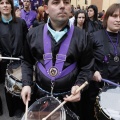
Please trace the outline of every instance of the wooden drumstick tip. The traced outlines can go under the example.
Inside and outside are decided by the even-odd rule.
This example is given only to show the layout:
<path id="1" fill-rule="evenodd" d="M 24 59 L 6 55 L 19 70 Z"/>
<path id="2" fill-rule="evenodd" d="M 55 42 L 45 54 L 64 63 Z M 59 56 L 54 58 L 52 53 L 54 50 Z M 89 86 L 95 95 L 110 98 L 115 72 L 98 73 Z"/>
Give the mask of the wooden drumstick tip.
<path id="1" fill-rule="evenodd" d="M 42 118 L 42 120 L 46 120 L 46 118 Z"/>

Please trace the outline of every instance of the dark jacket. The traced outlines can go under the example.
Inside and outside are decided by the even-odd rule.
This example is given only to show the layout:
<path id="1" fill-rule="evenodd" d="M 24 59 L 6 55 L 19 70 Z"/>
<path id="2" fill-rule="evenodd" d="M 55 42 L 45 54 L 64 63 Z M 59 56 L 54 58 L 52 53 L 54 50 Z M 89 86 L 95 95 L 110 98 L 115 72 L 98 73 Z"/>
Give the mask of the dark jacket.
<path id="1" fill-rule="evenodd" d="M 81 84 L 85 81 L 87 81 L 91 78 L 92 74 L 91 70 L 90 69 L 92 68 L 94 59 L 93 60 L 93 55 L 90 41 L 87 41 L 87 37 L 85 34 L 85 32 L 76 27 L 75 27 L 70 45 L 69 49 L 68 50 L 66 61 L 65 61 L 63 69 L 64 69 L 72 64 L 72 63 L 77 62 L 77 67 L 70 73 L 62 78 L 56 80 L 54 90 L 54 92 L 64 92 L 72 89 L 71 88 L 71 87 L 76 84 Z M 24 54 L 24 60 L 22 64 L 22 72 L 23 76 L 22 78 L 23 86 L 30 85 L 32 84 L 32 78 L 33 66 L 37 61 L 41 62 L 44 67 L 43 54 L 44 54 L 43 45 L 43 31 L 44 25 L 40 25 L 30 30 L 27 36 L 27 42 L 25 43 Z M 51 80 L 42 74 L 42 72 L 37 68 L 36 74 L 37 73 L 36 81 L 39 86 L 45 90 L 50 91 L 51 87 Z M 53 61 L 55 61 L 56 54 L 58 53 L 61 43 L 67 36 L 67 34 L 64 35 L 58 43 L 57 44 L 48 30 L 48 33 L 50 36 L 52 40 L 51 43 L 52 45 Z"/>
<path id="2" fill-rule="evenodd" d="M 95 32 L 103 28 L 102 26 L 102 22 L 98 20 L 96 21 L 94 21 L 88 20 L 87 23 L 86 31 L 89 33 Z"/>
<path id="3" fill-rule="evenodd" d="M 16 57 L 21 56 L 23 48 L 24 41 L 26 40 L 26 36 L 28 31 L 27 26 L 25 22 L 25 21 L 20 18 L 18 18 L 17 17 L 16 22 L 11 21 L 8 25 L 8 23 L 3 23 L 1 20 L 0 25 L 0 51 L 2 54 L 2 56 L 6 56 L 10 57 L 11 56 Z"/>
<path id="4" fill-rule="evenodd" d="M 115 62 L 114 59 L 115 54 L 113 45 L 112 44 L 107 35 L 105 30 L 99 30 L 99 31 L 92 33 L 89 38 L 90 41 L 93 41 L 93 48 L 94 50 L 95 64 L 94 63 L 95 70 L 101 71 L 100 72 L 103 78 L 105 78 L 111 80 L 115 82 L 120 82 L 120 59 L 119 61 L 119 62 Z M 118 57 L 120 58 L 120 33 L 118 33 L 118 44 L 117 49 Z M 111 36 L 112 34 L 113 39 L 112 39 L 114 44 L 116 44 L 116 40 L 117 40 L 114 36 L 115 36 L 115 33 L 110 33 Z M 105 56 L 107 57 L 107 61 L 105 61 Z"/>

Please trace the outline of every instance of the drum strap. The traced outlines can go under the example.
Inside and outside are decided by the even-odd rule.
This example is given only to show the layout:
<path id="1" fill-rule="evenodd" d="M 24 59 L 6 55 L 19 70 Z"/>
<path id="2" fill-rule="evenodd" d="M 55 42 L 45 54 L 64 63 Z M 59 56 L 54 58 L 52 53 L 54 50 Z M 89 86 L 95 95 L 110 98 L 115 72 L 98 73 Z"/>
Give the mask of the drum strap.
<path id="1" fill-rule="evenodd" d="M 42 92 L 48 95 L 51 95 L 51 93 L 43 89 L 36 83 L 37 88 Z M 64 95 L 68 94 L 66 95 L 70 94 L 71 91 L 67 91 L 69 92 L 56 93 L 53 93 L 53 96 L 56 96 Z"/>
<path id="2" fill-rule="evenodd" d="M 56 79 L 61 78 L 72 72 L 75 68 L 76 66 L 76 62 L 72 64 L 62 71 L 60 75 L 56 77 Z M 40 71 L 46 76 L 51 79 L 52 78 L 48 75 L 46 70 L 40 62 L 37 62 L 37 66 L 38 66 Z"/>
<path id="3" fill-rule="evenodd" d="M 38 62 L 39 69 L 41 70 L 43 74 L 49 78 L 50 78 L 51 82 L 57 80 L 55 79 L 60 78 L 66 75 L 72 71 L 76 66 L 76 62 L 72 64 L 65 69 L 63 70 L 64 63 L 66 60 L 66 55 L 68 51 L 71 40 L 73 33 L 74 29 L 74 25 L 73 27 L 72 25 L 68 31 L 66 39 L 61 43 L 59 51 L 57 55 L 56 54 L 56 58 L 55 65 L 53 65 L 53 57 L 51 49 L 51 39 L 49 35 L 48 36 L 48 31 L 47 24 L 45 24 L 44 29 L 43 46 L 44 44 L 44 53 L 43 57 L 44 61 L 44 66 L 40 63 Z"/>

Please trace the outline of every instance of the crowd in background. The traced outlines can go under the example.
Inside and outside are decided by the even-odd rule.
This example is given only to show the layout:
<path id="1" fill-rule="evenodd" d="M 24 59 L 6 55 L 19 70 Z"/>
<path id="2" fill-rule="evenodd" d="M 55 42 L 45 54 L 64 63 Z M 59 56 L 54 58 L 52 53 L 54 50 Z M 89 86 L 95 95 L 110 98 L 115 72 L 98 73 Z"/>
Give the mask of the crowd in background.
<path id="1" fill-rule="evenodd" d="M 44 4 L 40 6 L 36 5 L 35 9 L 33 11 L 31 8 L 31 4 L 30 0 L 23 0 L 23 2 L 20 2 L 20 6 L 16 7 L 12 6 L 10 14 L 11 18 L 7 20 L 3 20 L 5 16 L 4 11 L 0 13 L 1 17 L 0 22 L 0 36 L 2 36 L 2 37 L 1 42 L 4 47 L 0 46 L 0 52 L 5 54 L 1 55 L 7 57 L 12 55 L 12 57 L 20 57 L 22 54 L 22 50 L 24 46 L 24 41 L 26 41 L 26 37 L 27 33 L 35 27 L 45 24 L 50 22 L 49 16 L 50 15 L 45 12 L 45 9 Z M 79 4 L 76 9 L 72 4 L 71 6 L 71 11 L 69 14 L 69 20 L 70 26 L 73 25 L 78 27 L 79 28 L 84 30 L 87 35 L 89 34 L 89 40 L 91 40 L 93 44 L 94 54 L 96 61 L 95 71 L 99 71 L 100 67 L 102 67 L 98 65 L 102 65 L 104 64 L 99 61 L 103 61 L 102 58 L 105 55 L 101 55 L 103 51 L 101 50 L 102 42 L 99 42 L 98 39 L 93 39 L 97 37 L 97 34 L 100 38 L 103 35 L 102 32 L 105 32 L 108 27 L 110 23 L 106 22 L 110 15 L 111 17 L 114 12 L 113 10 L 111 14 L 107 14 L 107 19 L 105 10 L 99 11 L 96 5 L 91 5 L 85 8 L 83 6 L 81 10 L 81 8 Z M 85 91 L 82 95 L 82 97 L 80 107 L 84 107 L 84 111 L 79 111 L 81 115 L 80 117 L 81 119 L 79 120 L 88 120 L 88 116 L 89 116 L 89 120 L 95 120 L 94 115 L 94 109 L 95 99 L 98 94 L 98 85 L 95 83 L 90 83 L 90 85 L 89 89 Z M 25 109 L 25 107 L 21 99 L 20 99 L 16 97 L 12 97 L 9 93 L 5 92 L 6 99 L 10 117 L 15 116 L 20 117 L 22 116 Z M 3 83 L 5 80 L 5 74 L 8 62 L 9 61 L 3 60 L 0 63 L 0 76 L 2 73 L 2 80 L 0 80 L 0 83 Z M 7 40 L 6 36 L 3 36 L 4 35 L 4 34 L 10 37 L 9 38 L 13 40 L 9 45 L 9 43 L 7 48 L 3 40 Z M 117 44 L 116 40 L 117 36 L 116 34 L 114 35 L 108 32 L 107 30 L 107 35 L 111 37 L 115 42 Z M 94 77 L 96 81 L 99 81 L 101 76 L 100 77 L 99 73 L 94 73 Z M 0 98 L 0 115 L 4 114 L 3 113 L 2 106 L 2 102 Z M 114 52 L 118 51 L 115 49 L 119 46 L 115 46 L 111 41 L 112 44 L 111 49 L 114 45 L 114 48 L 115 48 Z M 15 47 L 16 50 L 15 50 L 8 47 L 12 45 L 11 44 L 14 45 L 11 47 Z M 6 0 L 0 0 L 0 5 L 2 5 L 2 3 Z M 17 107 L 14 103 L 17 101 L 19 105 Z M 119 79 L 115 77 L 108 77 L 114 79 L 118 80 Z M 116 55 L 120 54 L 120 45 L 118 49 L 119 52 Z M 120 72 L 116 73 L 117 77 L 120 75 Z M 12 5 L 11 0 L 7 1 Z M 101 29 L 100 33 L 93 33 L 95 32 L 100 31 Z M 114 69 L 113 71 L 110 71 L 110 73 L 113 73 Z M 116 31 L 119 32 L 120 28 Z M 106 21 L 104 23 L 104 17 Z M 5 33 L 2 33 L 4 29 Z M 118 62 L 117 66 L 120 66 L 119 64 Z M 3 49 L 2 51 L 1 49 L 2 47 Z M 10 22 L 13 21 L 14 19 L 14 22 Z M 114 10 L 116 10 L 115 7 Z M 18 27 L 16 25 L 17 23 Z M 118 71 L 120 71 L 119 68 Z M 120 20 L 120 15 L 119 18 Z"/>
<path id="2" fill-rule="evenodd" d="M 80 5 L 77 5 L 77 7 L 74 7 L 74 5 L 71 5 L 71 9 L 70 18 L 71 24 L 74 24 L 75 26 L 84 27 L 84 29 L 89 29 L 88 27 L 89 25 L 89 21 L 91 18 L 95 25 L 97 21 L 99 25 L 99 22 L 102 26 L 102 22 L 105 14 L 105 10 L 99 11 L 98 10 L 97 6 L 95 5 L 86 6 L 86 8 L 84 8 L 84 5 L 81 9 Z M 44 22 L 45 24 L 47 21 L 48 16 L 45 12 L 44 7 L 44 3 L 40 6 L 37 5 L 39 4 L 34 5 L 34 8 L 32 9 L 31 8 L 31 4 L 27 5 L 29 6 L 29 10 L 32 10 L 34 9 L 34 12 L 36 12 L 36 16 L 34 20 L 33 18 L 32 26 L 30 27 L 34 27 Z M 23 2 L 20 2 L 20 6 L 19 7 L 15 7 L 15 12 L 17 17 L 19 17 L 23 18 L 22 15 L 24 13 L 21 13 L 21 9 L 23 9 L 24 8 L 25 10 L 25 7 Z M 84 18 L 80 17 L 82 18 L 77 19 L 80 14 L 79 13 L 85 14 L 84 15 L 83 14 Z M 92 8 L 93 11 L 88 11 L 88 8 Z M 86 25 L 86 28 L 85 27 Z"/>

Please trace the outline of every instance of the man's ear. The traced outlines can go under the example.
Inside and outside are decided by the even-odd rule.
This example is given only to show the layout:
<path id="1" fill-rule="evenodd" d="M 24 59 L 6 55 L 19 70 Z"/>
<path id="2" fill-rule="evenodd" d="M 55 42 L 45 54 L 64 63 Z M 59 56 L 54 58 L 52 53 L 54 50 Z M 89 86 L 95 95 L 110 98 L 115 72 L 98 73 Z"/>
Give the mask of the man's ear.
<path id="1" fill-rule="evenodd" d="M 44 5 L 44 9 L 47 14 L 49 14 L 48 10 L 48 6 L 46 5 Z"/>

